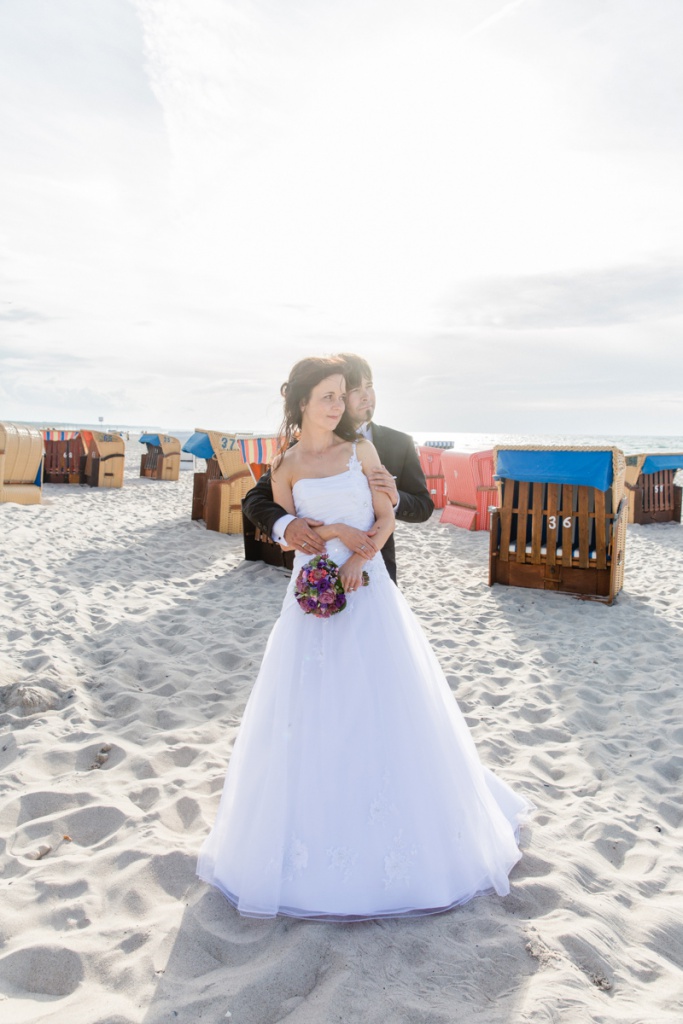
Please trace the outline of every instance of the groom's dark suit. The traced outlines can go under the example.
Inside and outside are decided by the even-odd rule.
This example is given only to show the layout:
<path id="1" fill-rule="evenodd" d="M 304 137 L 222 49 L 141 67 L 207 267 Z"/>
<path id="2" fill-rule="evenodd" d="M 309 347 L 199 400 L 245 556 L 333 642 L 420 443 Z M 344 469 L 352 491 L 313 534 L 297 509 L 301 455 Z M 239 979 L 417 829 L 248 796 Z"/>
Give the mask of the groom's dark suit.
<path id="1" fill-rule="evenodd" d="M 416 452 L 413 440 L 408 434 L 372 423 L 372 439 L 382 463 L 395 478 L 400 500 L 396 513 L 397 520 L 417 523 L 428 520 L 434 508 Z M 286 510 L 273 502 L 272 488 L 269 470 L 245 497 L 242 506 L 243 512 L 266 536 L 271 536 L 274 526 L 278 519 L 287 514 Z M 392 533 L 383 547 L 382 554 L 390 576 L 396 583 L 396 567 L 394 538 Z"/>

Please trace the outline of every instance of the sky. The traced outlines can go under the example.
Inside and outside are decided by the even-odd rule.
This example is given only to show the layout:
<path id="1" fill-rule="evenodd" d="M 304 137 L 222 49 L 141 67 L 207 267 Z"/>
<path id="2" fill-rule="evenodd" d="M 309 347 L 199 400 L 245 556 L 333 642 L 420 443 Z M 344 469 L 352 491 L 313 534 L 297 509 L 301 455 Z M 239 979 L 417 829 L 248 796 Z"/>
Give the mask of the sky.
<path id="1" fill-rule="evenodd" d="M 296 359 L 355 350 L 373 366 L 378 399 L 377 421 L 408 431 L 683 435 L 683 61 L 683 5 L 677 0 L 205 0 L 0 0 L 0 420 L 124 424 L 163 429 L 276 430 L 281 417 L 280 387 Z"/>

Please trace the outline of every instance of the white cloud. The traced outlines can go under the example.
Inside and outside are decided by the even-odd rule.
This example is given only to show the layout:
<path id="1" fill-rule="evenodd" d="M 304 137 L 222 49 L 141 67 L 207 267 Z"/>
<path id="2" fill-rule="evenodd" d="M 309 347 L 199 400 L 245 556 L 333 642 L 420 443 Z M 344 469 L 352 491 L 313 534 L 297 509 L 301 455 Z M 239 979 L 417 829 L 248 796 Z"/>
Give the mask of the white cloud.
<path id="1" fill-rule="evenodd" d="M 433 416 L 441 429 L 463 429 L 463 420 L 538 424 L 553 396 L 601 424 L 608 406 L 617 432 L 638 422 L 648 432 L 674 404 L 679 300 L 675 288 L 681 256 L 680 123 L 673 96 L 682 76 L 675 42 L 683 25 L 683 13 L 673 0 L 547 3 L 494 0 L 437 0 L 427 7 L 416 0 L 308 0 L 293 6 L 270 0 L 32 0 L 6 0 L 0 11 L 0 138 L 3 147 L 0 328 L 28 361 L 3 364 L 3 414 L 28 419 L 44 401 L 57 419 L 89 418 L 98 403 L 122 421 L 192 427 L 194 422 L 256 429 L 278 421 L 278 387 L 294 359 L 313 351 L 362 350 L 374 364 L 386 421 L 416 429 Z M 609 376 L 587 366 L 583 393 L 552 350 L 593 354 L 595 365 L 612 364 L 619 344 L 634 354 Z M 655 396 L 658 378 L 671 386 L 671 402 L 635 401 L 639 387 Z M 419 383 L 435 366 L 457 391 L 458 412 L 447 387 Z M 68 366 L 68 384 L 46 375 L 46 353 Z"/>

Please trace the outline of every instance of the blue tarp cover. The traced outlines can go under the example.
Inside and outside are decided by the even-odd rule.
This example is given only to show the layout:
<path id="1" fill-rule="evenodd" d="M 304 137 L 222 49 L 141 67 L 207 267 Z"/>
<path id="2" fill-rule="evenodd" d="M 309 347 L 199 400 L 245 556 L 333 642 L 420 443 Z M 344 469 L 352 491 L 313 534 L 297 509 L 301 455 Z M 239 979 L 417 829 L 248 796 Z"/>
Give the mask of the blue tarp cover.
<path id="1" fill-rule="evenodd" d="M 611 486 L 613 479 L 612 451 L 544 451 L 522 450 L 498 450 L 497 455 L 496 473 L 498 477 L 516 480 L 546 483 L 562 483 L 589 486 L 605 491 Z"/>
<path id="2" fill-rule="evenodd" d="M 664 470 L 675 470 L 683 468 L 683 453 L 675 454 L 648 455 L 641 469 L 641 474 L 650 474 Z"/>
<path id="3" fill-rule="evenodd" d="M 139 441 L 141 443 L 148 443 L 158 447 L 160 446 L 159 434 L 144 434 L 140 436 Z"/>
<path id="4" fill-rule="evenodd" d="M 211 459 L 214 453 L 209 437 L 206 433 L 196 432 L 188 439 L 182 447 L 182 450 L 204 459 Z"/>

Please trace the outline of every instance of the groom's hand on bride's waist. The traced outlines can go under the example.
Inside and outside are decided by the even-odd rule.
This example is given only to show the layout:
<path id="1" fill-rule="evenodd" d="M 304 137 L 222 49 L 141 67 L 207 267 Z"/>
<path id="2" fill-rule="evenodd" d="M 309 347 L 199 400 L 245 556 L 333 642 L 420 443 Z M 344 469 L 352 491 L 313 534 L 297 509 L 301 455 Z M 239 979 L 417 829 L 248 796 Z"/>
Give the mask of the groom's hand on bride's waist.
<path id="1" fill-rule="evenodd" d="M 324 525 L 319 521 L 309 518 L 294 518 L 287 526 L 284 533 L 284 538 L 287 546 L 310 556 L 322 554 L 325 549 L 325 543 L 316 532 L 314 527 Z"/>

